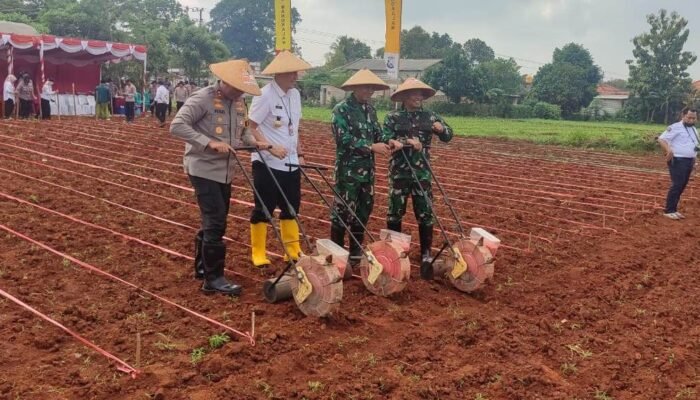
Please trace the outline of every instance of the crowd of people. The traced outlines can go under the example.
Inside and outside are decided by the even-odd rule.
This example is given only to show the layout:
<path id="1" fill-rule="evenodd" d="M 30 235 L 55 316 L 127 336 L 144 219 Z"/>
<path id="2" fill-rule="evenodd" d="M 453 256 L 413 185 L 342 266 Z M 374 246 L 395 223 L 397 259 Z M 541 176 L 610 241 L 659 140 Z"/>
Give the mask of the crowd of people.
<path id="1" fill-rule="evenodd" d="M 201 215 L 201 229 L 195 236 L 194 277 L 204 280 L 202 291 L 238 295 L 243 288 L 223 277 L 226 249 L 223 239 L 226 231 L 234 164 L 232 153 L 236 145 L 244 144 L 258 148 L 251 156 L 253 184 L 258 194 L 250 217 L 251 263 L 258 268 L 272 264 L 267 255 L 267 238 L 272 212 L 279 207 L 279 231 L 285 248 L 285 262 L 295 261 L 302 255 L 299 228 L 295 217 L 301 205 L 301 175 L 299 169 L 305 162 L 299 131 L 302 112 L 300 93 L 295 87 L 299 72 L 312 68 L 309 64 L 286 50 L 278 54 L 262 73 L 273 76 L 273 80 L 260 90 L 245 60 L 234 60 L 210 65 L 212 73 L 220 80 L 186 100 L 171 123 L 170 132 L 185 141 L 184 168 L 194 189 Z M 339 195 L 331 211 L 331 239 L 343 247 L 346 230 L 354 240 L 350 240 L 350 271 L 360 263 L 364 229 L 372 212 L 374 199 L 375 153 L 390 156 L 388 228 L 400 232 L 408 197 L 412 196 L 414 213 L 419 224 L 422 261 L 430 261 L 433 223 L 431 182 L 432 178 L 426 161 L 430 156 L 430 147 L 433 136 L 444 142 L 452 140 L 452 130 L 442 117 L 423 108 L 423 101 L 435 94 L 435 90 L 417 79 L 408 79 L 397 88 L 391 99 L 401 104 L 401 109 L 390 113 L 381 125 L 370 100 L 375 91 L 389 89 L 388 85 L 368 70 L 360 70 L 341 87 L 352 94 L 333 109 L 332 130 L 336 143 L 335 188 Z M 254 96 L 249 111 L 243 97 L 245 93 Z"/>
<path id="2" fill-rule="evenodd" d="M 120 106 L 123 101 L 125 121 L 130 124 L 143 109 L 150 111 L 151 116 L 158 118 L 160 127 L 165 126 L 165 119 L 172 114 L 174 101 L 176 105 L 176 110 L 180 109 L 186 100 L 199 89 L 194 81 L 180 81 L 174 86 L 169 81 L 161 80 L 153 80 L 145 91 L 137 87 L 132 79 L 121 79 L 116 82 L 109 78 L 101 80 L 100 84 L 94 89 L 95 107 L 95 114 L 98 119 L 110 119 L 111 115 L 121 112 Z M 58 101 L 58 92 L 53 89 L 54 80 L 48 77 L 38 93 L 30 74 L 24 71 L 16 76 L 11 74 L 6 77 L 3 88 L 4 119 L 14 118 L 25 119 L 34 118 L 51 119 L 51 103 Z M 206 80 L 203 86 L 209 86 Z"/>
<path id="3" fill-rule="evenodd" d="M 14 74 L 9 74 L 6 78 L 3 89 L 4 115 L 5 120 L 16 116 L 21 119 L 27 119 L 31 117 L 46 119 L 51 119 L 51 113 L 50 102 L 54 100 L 56 93 L 53 89 L 53 79 L 48 78 L 42 87 L 41 91 L 38 95 L 29 73 L 23 72 L 19 74 L 19 80 Z M 35 105 L 38 99 L 39 101 L 37 108 Z"/>

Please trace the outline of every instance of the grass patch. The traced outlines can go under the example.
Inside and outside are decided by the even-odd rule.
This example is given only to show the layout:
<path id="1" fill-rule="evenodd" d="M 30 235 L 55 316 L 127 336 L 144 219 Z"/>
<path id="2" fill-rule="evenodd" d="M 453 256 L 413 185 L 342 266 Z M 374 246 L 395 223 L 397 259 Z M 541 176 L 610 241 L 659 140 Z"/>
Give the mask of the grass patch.
<path id="1" fill-rule="evenodd" d="M 583 348 L 578 344 L 571 344 L 566 346 L 571 352 L 576 354 L 585 359 L 590 357 L 594 354 L 592 352 Z"/>
<path id="2" fill-rule="evenodd" d="M 223 346 L 231 340 L 229 336 L 225 334 L 219 334 L 209 337 L 209 345 L 212 349 L 216 349 L 219 348 Z"/>
<path id="3" fill-rule="evenodd" d="M 493 137 L 517 140 L 522 140 L 539 144 L 550 144 L 577 147 L 638 152 L 650 151 L 658 148 L 654 138 L 665 130 L 665 126 L 661 125 L 612 122 L 566 121 L 557 120 L 460 117 L 446 115 L 445 118 L 457 135 L 475 137 Z M 318 107 L 303 107 L 303 119 L 326 122 L 331 122 L 331 109 Z M 382 122 L 387 112 L 379 110 L 377 115 Z"/>
<path id="4" fill-rule="evenodd" d="M 192 350 L 191 355 L 191 362 L 194 366 L 195 365 L 201 362 L 204 358 L 206 354 L 206 350 L 204 347 L 200 347 Z"/>

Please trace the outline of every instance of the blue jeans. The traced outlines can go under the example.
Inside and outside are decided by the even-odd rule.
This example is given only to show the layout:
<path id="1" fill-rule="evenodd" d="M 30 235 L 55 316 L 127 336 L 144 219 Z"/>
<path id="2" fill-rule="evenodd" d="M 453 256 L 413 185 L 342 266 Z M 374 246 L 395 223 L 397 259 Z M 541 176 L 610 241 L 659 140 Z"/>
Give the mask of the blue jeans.
<path id="1" fill-rule="evenodd" d="M 695 158 L 685 158 L 675 157 L 667 162 L 672 183 L 667 195 L 667 198 L 665 210 L 666 213 L 673 213 L 677 212 L 677 208 L 681 195 L 686 187 L 693 169 L 695 161 Z"/>

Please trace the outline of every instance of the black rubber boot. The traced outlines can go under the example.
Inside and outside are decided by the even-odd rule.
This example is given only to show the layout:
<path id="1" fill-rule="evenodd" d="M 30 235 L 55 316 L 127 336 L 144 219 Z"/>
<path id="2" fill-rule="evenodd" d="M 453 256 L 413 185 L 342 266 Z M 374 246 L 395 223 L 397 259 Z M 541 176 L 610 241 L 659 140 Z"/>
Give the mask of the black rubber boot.
<path id="1" fill-rule="evenodd" d="M 195 249 L 194 272 L 194 278 L 200 280 L 204 279 L 204 266 L 202 258 L 202 249 L 203 235 L 203 231 L 200 230 L 195 237 L 194 245 Z"/>
<path id="2" fill-rule="evenodd" d="M 364 233 L 361 227 L 351 227 L 352 231 L 352 235 L 355 239 L 350 238 L 349 243 L 349 261 L 348 265 L 353 271 L 358 268 L 362 260 L 363 252 L 361 244 L 363 243 Z M 346 268 L 346 278 L 349 273 Z"/>
<path id="3" fill-rule="evenodd" d="M 345 231 L 346 231 L 344 227 L 335 225 L 336 224 L 332 224 L 331 227 L 331 240 L 338 245 L 342 247 L 344 246 Z"/>
<path id="4" fill-rule="evenodd" d="M 397 222 L 391 222 L 387 221 L 387 229 L 400 233 L 401 233 L 402 225 L 401 221 Z"/>
<path id="5" fill-rule="evenodd" d="M 421 254 L 421 260 L 420 275 L 423 280 L 432 280 L 434 275 L 433 267 L 431 263 L 431 250 L 433 238 L 433 227 L 429 226 L 419 225 L 419 235 Z"/>
<path id="6" fill-rule="evenodd" d="M 240 295 L 242 287 L 234 283 L 230 283 L 224 276 L 224 271 L 226 248 L 224 244 L 208 244 L 204 243 L 202 246 L 202 254 L 204 263 L 205 277 L 205 281 L 201 290 L 206 293 L 220 293 L 228 295 Z"/>

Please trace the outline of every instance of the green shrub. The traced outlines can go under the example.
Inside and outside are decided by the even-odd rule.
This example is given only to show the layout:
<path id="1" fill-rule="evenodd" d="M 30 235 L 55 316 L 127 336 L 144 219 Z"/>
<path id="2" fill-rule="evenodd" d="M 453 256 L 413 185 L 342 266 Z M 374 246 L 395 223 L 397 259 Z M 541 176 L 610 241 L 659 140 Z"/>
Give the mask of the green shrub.
<path id="1" fill-rule="evenodd" d="M 557 105 L 551 104 L 544 102 L 537 102 L 533 108 L 533 113 L 535 118 L 547 119 L 554 120 L 561 120 L 561 107 Z"/>

